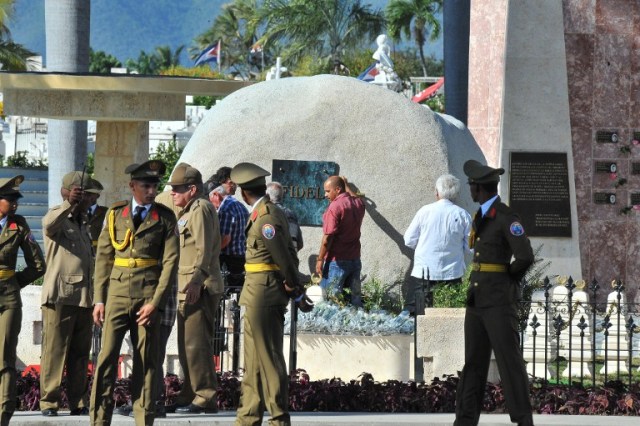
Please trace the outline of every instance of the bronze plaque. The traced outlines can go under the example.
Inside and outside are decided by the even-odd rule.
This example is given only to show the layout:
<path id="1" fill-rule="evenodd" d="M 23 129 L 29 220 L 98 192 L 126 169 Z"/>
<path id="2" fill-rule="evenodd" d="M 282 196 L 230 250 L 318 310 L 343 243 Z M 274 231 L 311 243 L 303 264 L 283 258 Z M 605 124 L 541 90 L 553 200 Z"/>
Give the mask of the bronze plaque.
<path id="1" fill-rule="evenodd" d="M 323 184 L 330 175 L 337 175 L 339 170 L 337 164 L 333 162 L 281 160 L 272 160 L 272 181 L 277 181 L 282 184 L 284 191 L 283 204 L 296 214 L 300 225 L 311 226 L 322 225 L 322 216 L 328 204 L 325 200 Z"/>
<path id="2" fill-rule="evenodd" d="M 510 162 L 509 204 L 520 217 L 525 230 L 530 236 L 553 237 L 571 237 L 571 215 L 567 153 L 529 152 L 511 152 Z"/>
<path id="3" fill-rule="evenodd" d="M 595 192 L 593 195 L 595 205 L 596 204 L 607 204 L 612 205 L 616 204 L 617 200 L 616 194 L 614 193 L 609 193 Z"/>

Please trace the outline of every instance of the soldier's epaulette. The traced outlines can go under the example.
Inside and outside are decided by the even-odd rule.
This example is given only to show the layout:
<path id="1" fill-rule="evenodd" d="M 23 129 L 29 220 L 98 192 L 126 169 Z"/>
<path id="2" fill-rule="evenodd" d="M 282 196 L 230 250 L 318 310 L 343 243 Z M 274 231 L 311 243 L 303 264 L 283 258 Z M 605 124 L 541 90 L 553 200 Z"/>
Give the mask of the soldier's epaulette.
<path id="1" fill-rule="evenodd" d="M 126 200 L 121 200 L 123 201 L 119 201 L 112 204 L 110 208 L 113 209 L 117 209 L 128 205 L 130 201 Z"/>
<path id="2" fill-rule="evenodd" d="M 258 209 L 254 209 L 250 217 L 250 219 L 252 222 L 256 220 L 259 216 L 263 216 L 269 213 L 269 209 L 267 205 L 268 204 L 262 204 Z"/>

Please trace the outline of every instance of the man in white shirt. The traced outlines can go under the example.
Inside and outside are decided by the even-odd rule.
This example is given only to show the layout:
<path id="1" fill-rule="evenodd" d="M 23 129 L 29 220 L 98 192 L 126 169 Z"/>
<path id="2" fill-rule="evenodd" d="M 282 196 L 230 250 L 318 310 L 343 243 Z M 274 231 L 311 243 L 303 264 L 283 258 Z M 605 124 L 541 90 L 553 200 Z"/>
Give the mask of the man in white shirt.
<path id="1" fill-rule="evenodd" d="M 468 212 L 453 203 L 460 191 L 460 181 L 454 175 L 446 174 L 438 178 L 435 185 L 436 202 L 423 206 L 416 214 L 404 235 L 405 245 L 415 250 L 414 263 L 406 296 L 405 309 L 415 315 L 415 292 L 428 280 L 432 283 L 447 283 L 451 284 L 460 283 L 465 271 L 465 256 L 469 251 L 468 238 L 471 230 L 472 218 Z M 426 306 L 432 306 L 431 294 L 425 294 Z"/>

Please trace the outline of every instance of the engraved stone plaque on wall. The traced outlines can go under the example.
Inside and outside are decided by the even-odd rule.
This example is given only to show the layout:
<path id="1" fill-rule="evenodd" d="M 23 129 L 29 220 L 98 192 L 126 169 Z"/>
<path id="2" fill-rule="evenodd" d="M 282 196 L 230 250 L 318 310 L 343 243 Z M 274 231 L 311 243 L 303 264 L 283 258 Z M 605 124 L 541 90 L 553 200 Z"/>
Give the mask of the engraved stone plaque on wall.
<path id="1" fill-rule="evenodd" d="M 272 161 L 272 181 L 277 181 L 282 184 L 284 191 L 283 204 L 296 214 L 300 225 L 311 226 L 322 225 L 322 216 L 328 205 L 324 197 L 323 183 L 330 175 L 337 175 L 339 170 L 337 164 L 333 162 L 311 161 L 277 160 Z"/>
<path id="2" fill-rule="evenodd" d="M 535 152 L 511 152 L 510 164 L 509 204 L 520 216 L 525 230 L 530 236 L 551 237 L 571 237 L 571 215 L 567 153 Z"/>
<path id="3" fill-rule="evenodd" d="M 640 163 L 636 162 L 632 162 L 631 165 L 631 173 L 632 175 L 636 175 L 640 174 Z"/>
<path id="4" fill-rule="evenodd" d="M 599 143 L 618 143 L 619 139 L 618 132 L 617 130 L 601 130 L 596 132 L 596 141 Z"/>
<path id="5" fill-rule="evenodd" d="M 640 205 L 640 193 L 631 193 L 630 196 L 630 204 L 634 206 Z"/>
<path id="6" fill-rule="evenodd" d="M 595 172 L 598 173 L 616 173 L 617 171 L 617 163 L 615 162 L 601 161 L 596 161 L 595 164 Z"/>
<path id="7" fill-rule="evenodd" d="M 611 193 L 595 192 L 593 195 L 595 205 L 596 204 L 607 204 L 612 205 L 616 204 L 617 200 L 616 194 L 615 193 Z"/>

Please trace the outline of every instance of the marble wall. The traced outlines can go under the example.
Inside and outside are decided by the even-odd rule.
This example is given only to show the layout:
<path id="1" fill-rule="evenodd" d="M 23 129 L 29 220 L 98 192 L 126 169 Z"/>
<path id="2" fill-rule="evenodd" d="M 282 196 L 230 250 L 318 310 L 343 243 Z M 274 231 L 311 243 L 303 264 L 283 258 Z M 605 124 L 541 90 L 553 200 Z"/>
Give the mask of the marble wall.
<path id="1" fill-rule="evenodd" d="M 583 278 L 589 281 L 595 277 L 606 290 L 615 277 L 624 280 L 630 301 L 640 302 L 640 242 L 640 210 L 635 210 L 631 203 L 631 194 L 640 193 L 640 174 L 632 174 L 632 163 L 640 163 L 640 144 L 634 145 L 634 132 L 640 132 L 640 0 L 562 0 L 563 10 L 571 132 L 576 200 L 579 228 L 579 244 Z M 468 127 L 478 142 L 489 164 L 495 166 L 499 165 L 503 126 L 506 32 L 509 10 L 521 0 L 474 0 L 471 5 L 471 18 Z M 619 137 L 617 143 L 597 143 L 596 136 L 599 131 L 615 131 Z M 594 204 L 594 193 L 616 193 L 616 204 Z M 595 162 L 616 162 L 616 174 L 595 172 Z"/>
<path id="2" fill-rule="evenodd" d="M 640 0 L 564 0 L 563 5 L 573 154 L 574 158 L 576 195 L 578 213 L 581 256 L 584 276 L 597 279 L 608 288 L 612 279 L 619 278 L 625 282 L 631 296 L 640 302 L 640 267 L 639 256 L 640 212 L 631 208 L 631 193 L 640 193 L 640 175 L 632 175 L 632 162 L 640 163 L 640 147 L 633 144 L 634 132 L 640 131 L 640 115 L 637 110 L 640 97 Z M 616 193 L 616 205 L 595 204 L 592 199 L 597 192 Z M 619 137 L 617 144 L 596 142 L 597 131 L 615 131 Z M 617 170 L 616 174 L 595 172 L 595 162 L 616 162 Z"/>

